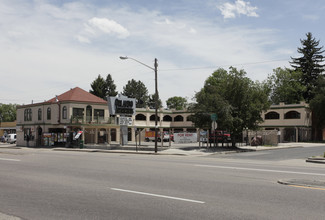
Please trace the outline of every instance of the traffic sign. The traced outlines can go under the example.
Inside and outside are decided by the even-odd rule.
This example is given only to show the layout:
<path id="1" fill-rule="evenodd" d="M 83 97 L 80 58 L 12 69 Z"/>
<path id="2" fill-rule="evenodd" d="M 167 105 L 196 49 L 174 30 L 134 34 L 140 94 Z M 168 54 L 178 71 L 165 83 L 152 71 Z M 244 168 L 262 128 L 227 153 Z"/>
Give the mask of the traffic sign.
<path id="1" fill-rule="evenodd" d="M 211 119 L 212 121 L 216 121 L 218 118 L 217 114 L 216 113 L 212 113 L 214 114 L 211 114 Z"/>

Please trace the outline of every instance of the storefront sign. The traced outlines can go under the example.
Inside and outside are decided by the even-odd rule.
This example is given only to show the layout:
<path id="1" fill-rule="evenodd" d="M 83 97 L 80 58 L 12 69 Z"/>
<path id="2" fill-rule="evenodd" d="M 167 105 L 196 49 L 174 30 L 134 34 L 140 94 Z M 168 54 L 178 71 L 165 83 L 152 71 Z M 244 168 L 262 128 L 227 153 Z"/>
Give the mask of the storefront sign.
<path id="1" fill-rule="evenodd" d="M 197 141 L 197 134 L 195 133 L 174 133 L 174 142 L 177 143 L 196 143 Z"/>
<path id="2" fill-rule="evenodd" d="M 130 115 L 135 115 L 135 113 L 136 99 L 132 98 L 129 98 L 120 94 L 116 97 L 108 97 L 108 104 L 110 115 L 125 115 L 123 116 Z"/>
<path id="3" fill-rule="evenodd" d="M 129 117 L 120 116 L 119 119 L 119 125 L 133 126 L 132 125 L 132 119 L 133 118 Z"/>

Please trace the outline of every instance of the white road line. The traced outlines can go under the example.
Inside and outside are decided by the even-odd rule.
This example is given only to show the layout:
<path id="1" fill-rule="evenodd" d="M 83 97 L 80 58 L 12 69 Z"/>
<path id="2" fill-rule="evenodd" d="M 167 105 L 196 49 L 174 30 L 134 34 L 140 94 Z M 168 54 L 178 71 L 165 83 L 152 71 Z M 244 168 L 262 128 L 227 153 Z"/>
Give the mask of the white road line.
<path id="1" fill-rule="evenodd" d="M 304 172 L 286 171 L 277 170 L 263 169 L 250 168 L 234 167 L 223 166 L 207 165 L 195 165 L 193 166 L 202 167 L 218 168 L 225 169 L 243 170 L 255 171 L 266 172 L 282 173 L 293 174 L 311 175 L 321 176 L 325 176 L 325 174 L 319 173 L 308 173 Z"/>
<path id="2" fill-rule="evenodd" d="M 15 159 L 1 158 L 0 159 L 0 160 L 7 161 L 14 161 L 18 162 L 22 160 Z"/>
<path id="3" fill-rule="evenodd" d="M 206 202 L 196 200 L 192 200 L 183 198 L 175 197 L 168 196 L 155 194 L 147 193 L 143 192 L 135 191 L 128 190 L 115 188 L 111 188 L 111 190 L 119 191 L 124 192 L 132 193 L 137 194 L 150 196 L 164 198 L 176 200 L 179 200 L 188 202 L 204 204 Z"/>

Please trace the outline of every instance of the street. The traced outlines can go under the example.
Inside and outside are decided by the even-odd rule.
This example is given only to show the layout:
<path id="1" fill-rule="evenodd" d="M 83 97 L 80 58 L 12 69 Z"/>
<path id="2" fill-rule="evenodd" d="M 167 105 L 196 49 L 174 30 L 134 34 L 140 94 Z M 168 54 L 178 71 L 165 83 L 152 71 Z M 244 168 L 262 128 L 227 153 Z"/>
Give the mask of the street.
<path id="1" fill-rule="evenodd" d="M 51 149 L 13 148 L 0 148 L 0 219 L 113 219 L 322 219 L 325 213 L 325 208 L 323 201 L 325 194 L 325 188 L 315 187 L 298 187 L 279 184 L 277 180 L 290 179 L 325 181 L 325 168 L 323 164 L 306 163 L 305 160 L 311 152 L 320 155 L 324 153 L 323 147 L 311 147 L 273 150 L 260 152 L 251 152 L 200 157 L 165 155 L 152 155 L 90 152 L 57 151 Z"/>

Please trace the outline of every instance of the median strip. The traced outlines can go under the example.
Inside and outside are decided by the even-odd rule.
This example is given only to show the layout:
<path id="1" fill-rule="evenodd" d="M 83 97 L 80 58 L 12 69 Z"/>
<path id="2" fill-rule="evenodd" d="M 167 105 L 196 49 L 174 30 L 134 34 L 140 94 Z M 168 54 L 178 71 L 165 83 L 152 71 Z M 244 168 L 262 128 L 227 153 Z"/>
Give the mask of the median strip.
<path id="1" fill-rule="evenodd" d="M 123 189 L 115 188 L 111 188 L 111 190 L 125 192 L 136 194 L 144 195 L 148 196 L 164 198 L 169 199 L 184 201 L 189 202 L 203 204 L 206 202 L 201 201 L 188 199 L 176 197 L 167 196 L 163 195 L 148 193 L 144 192 L 134 191 Z"/>

